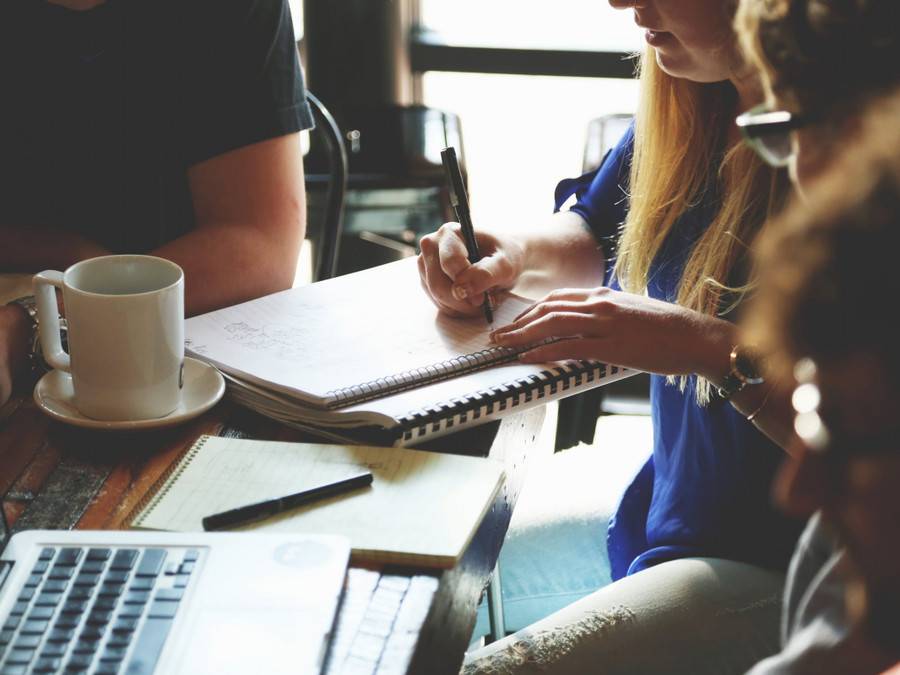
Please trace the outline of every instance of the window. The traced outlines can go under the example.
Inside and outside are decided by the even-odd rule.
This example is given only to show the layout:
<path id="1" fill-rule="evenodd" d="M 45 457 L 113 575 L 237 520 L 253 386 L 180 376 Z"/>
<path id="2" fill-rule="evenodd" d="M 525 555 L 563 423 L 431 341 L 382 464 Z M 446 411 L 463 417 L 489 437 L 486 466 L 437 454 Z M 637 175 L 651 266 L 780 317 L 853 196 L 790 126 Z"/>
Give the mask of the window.
<path id="1" fill-rule="evenodd" d="M 295 38 L 298 42 L 302 38 L 304 33 L 303 18 L 303 7 L 302 0 L 288 0 L 288 4 L 290 9 L 292 20 Z"/>
<path id="2" fill-rule="evenodd" d="M 641 48 L 641 32 L 633 21 L 632 11 L 614 10 L 602 0 L 473 0 L 420 0 L 421 20 L 425 28 L 435 31 L 448 43 L 457 44 L 514 48 L 586 50 L 591 51 L 635 51 Z"/>
<path id="3" fill-rule="evenodd" d="M 610 113 L 634 113 L 637 96 L 637 81 L 621 80 L 432 72 L 422 77 L 426 105 L 460 115 L 473 218 L 475 222 L 520 227 L 552 213 L 554 188 L 560 179 L 580 175 L 588 125 L 591 119 Z"/>
<path id="4" fill-rule="evenodd" d="M 554 187 L 561 178 L 580 175 L 589 120 L 611 113 L 634 113 L 637 99 L 637 81 L 630 79 L 489 74 L 429 71 L 421 77 L 424 104 L 460 115 L 474 221 L 520 228 L 552 212 Z M 634 52 L 641 48 L 642 35 L 629 11 L 616 11 L 600 0 L 465 0 L 421 0 L 421 23 L 445 44 L 535 50 L 528 58 L 540 62 L 542 50 Z"/>

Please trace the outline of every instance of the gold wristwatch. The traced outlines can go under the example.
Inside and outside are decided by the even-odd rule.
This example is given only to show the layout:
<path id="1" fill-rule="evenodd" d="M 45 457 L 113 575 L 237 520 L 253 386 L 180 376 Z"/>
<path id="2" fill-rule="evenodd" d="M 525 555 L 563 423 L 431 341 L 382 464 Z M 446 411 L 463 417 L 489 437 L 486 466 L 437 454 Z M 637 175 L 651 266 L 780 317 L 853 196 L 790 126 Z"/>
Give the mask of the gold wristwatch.
<path id="1" fill-rule="evenodd" d="M 743 390 L 746 386 L 762 384 L 765 380 L 763 375 L 759 356 L 753 349 L 736 344 L 731 350 L 729 360 L 730 367 L 729 372 L 717 390 L 720 397 L 725 400 L 729 400 L 733 395 Z"/>

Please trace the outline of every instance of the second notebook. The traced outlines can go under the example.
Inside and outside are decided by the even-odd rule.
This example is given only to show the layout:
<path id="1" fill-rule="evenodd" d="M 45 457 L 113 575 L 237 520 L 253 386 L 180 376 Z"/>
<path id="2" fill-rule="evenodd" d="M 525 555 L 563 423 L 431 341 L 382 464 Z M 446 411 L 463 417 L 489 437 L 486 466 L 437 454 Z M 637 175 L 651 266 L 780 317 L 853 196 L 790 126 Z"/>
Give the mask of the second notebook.
<path id="1" fill-rule="evenodd" d="M 152 489 L 148 502 L 135 515 L 131 527 L 160 530 L 202 531 L 202 517 L 243 505 L 295 492 L 369 469 L 374 477 L 371 487 L 340 495 L 238 529 L 344 534 L 350 538 L 354 559 L 438 567 L 452 567 L 465 550 L 502 483 L 504 473 L 500 463 L 489 459 L 393 448 L 277 442 L 203 436 L 177 462 L 173 471 Z"/>

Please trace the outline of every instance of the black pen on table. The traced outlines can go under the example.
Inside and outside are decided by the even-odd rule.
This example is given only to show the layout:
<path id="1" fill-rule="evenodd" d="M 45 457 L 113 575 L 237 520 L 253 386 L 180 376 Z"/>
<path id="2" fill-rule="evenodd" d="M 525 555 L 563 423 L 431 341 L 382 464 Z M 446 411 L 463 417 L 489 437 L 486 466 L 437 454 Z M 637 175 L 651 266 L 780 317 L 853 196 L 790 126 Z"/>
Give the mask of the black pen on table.
<path id="1" fill-rule="evenodd" d="M 468 255 L 469 262 L 473 264 L 479 261 L 481 257 L 471 219 L 467 195 L 455 149 L 450 146 L 441 151 L 442 162 L 447 176 L 450 200 L 461 226 Z M 489 292 L 485 292 L 482 307 L 485 318 L 489 324 L 493 322 L 493 314 Z"/>
<path id="2" fill-rule="evenodd" d="M 338 494 L 362 487 L 371 484 L 373 479 L 371 472 L 365 472 L 350 477 L 304 490 L 294 494 L 250 504 L 202 518 L 202 524 L 204 531 L 220 530 L 279 514 L 290 509 L 311 503 Z"/>

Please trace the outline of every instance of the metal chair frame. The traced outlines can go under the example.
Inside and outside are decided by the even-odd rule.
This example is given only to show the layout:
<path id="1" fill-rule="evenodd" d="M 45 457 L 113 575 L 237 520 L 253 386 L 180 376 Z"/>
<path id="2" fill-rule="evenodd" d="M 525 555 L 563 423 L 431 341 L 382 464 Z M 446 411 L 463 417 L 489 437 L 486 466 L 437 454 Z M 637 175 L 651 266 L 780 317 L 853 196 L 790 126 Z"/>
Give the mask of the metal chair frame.
<path id="1" fill-rule="evenodd" d="M 322 102 L 313 93 L 307 92 L 307 98 L 310 104 L 317 127 L 320 127 L 328 148 L 330 178 L 327 193 L 324 220 L 322 227 L 320 240 L 314 248 L 315 254 L 313 281 L 320 281 L 334 277 L 336 273 L 343 223 L 348 176 L 348 158 L 342 134 L 333 116 Z"/>

